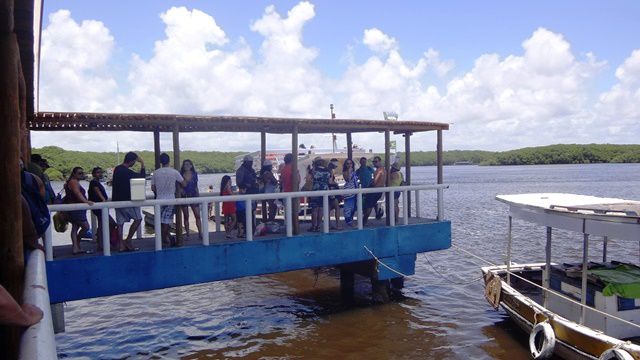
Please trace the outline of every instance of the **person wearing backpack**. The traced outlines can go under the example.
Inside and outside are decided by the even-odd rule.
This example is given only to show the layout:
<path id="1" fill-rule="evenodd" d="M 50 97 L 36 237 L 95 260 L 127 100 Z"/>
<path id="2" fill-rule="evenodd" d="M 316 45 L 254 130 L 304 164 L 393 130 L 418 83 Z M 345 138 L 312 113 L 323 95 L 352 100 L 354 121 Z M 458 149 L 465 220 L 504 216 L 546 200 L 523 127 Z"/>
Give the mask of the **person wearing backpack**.
<path id="1" fill-rule="evenodd" d="M 70 234 L 72 242 L 72 255 L 83 254 L 89 254 L 93 251 L 83 251 L 80 246 L 80 239 L 85 236 L 90 228 L 89 224 L 87 220 L 86 210 L 77 210 L 73 211 L 68 211 L 67 214 L 68 218 L 72 225 L 71 234 Z M 75 167 L 64 186 L 66 196 L 65 197 L 65 203 L 69 204 L 80 203 L 85 203 L 92 206 L 94 203 L 87 199 L 85 189 L 81 186 L 80 181 L 86 179 L 83 169 L 80 167 Z"/>
<path id="2" fill-rule="evenodd" d="M 32 222 L 38 237 L 40 237 L 44 235 L 51 222 L 50 214 L 47 205 L 44 200 L 45 192 L 44 185 L 40 179 L 35 175 L 29 172 L 24 169 L 24 163 L 20 159 L 21 179 L 21 193 L 28 206 Z"/>

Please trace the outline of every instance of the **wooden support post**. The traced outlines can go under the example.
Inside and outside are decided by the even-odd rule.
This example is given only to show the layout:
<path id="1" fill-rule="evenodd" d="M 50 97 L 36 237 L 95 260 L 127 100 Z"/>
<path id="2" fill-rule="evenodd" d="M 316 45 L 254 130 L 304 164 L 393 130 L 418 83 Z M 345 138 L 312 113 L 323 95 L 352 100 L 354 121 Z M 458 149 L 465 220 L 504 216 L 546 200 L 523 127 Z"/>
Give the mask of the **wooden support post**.
<path id="1" fill-rule="evenodd" d="M 0 208 L 0 283 L 20 304 L 22 300 L 24 277 L 24 264 L 22 230 L 22 214 L 21 185 L 19 165 L 20 147 L 20 115 L 19 92 L 19 50 L 14 28 L 13 0 L 0 0 L 0 150 L 3 160 L 0 164 Z M 18 347 L 21 330 L 13 327 L 0 326 L 0 347 L 4 358 L 18 358 Z"/>
<path id="2" fill-rule="evenodd" d="M 442 185 L 443 181 L 443 141 L 442 134 L 443 136 L 442 130 L 437 130 L 437 183 Z"/>
<path id="3" fill-rule="evenodd" d="M 351 132 L 347 132 L 346 134 L 347 150 L 347 158 L 353 160 L 353 149 L 352 138 L 352 134 Z"/>
<path id="4" fill-rule="evenodd" d="M 265 131 L 261 131 L 261 151 L 259 168 L 261 169 L 266 159 L 266 133 Z M 267 200 L 262 200 L 261 205 L 262 221 L 265 222 L 267 221 Z"/>
<path id="5" fill-rule="evenodd" d="M 161 166 L 159 159 L 160 153 L 160 133 L 158 129 L 157 129 L 153 131 L 154 139 L 154 161 L 155 166 L 154 169 L 159 169 Z"/>
<path id="6" fill-rule="evenodd" d="M 179 132 L 179 127 L 180 126 L 176 125 L 173 130 L 173 148 L 174 164 L 174 168 L 179 171 L 181 167 L 180 158 Z M 176 246 L 183 246 L 183 236 L 182 232 L 183 228 L 182 213 L 182 206 L 175 206 L 176 226 Z M 185 207 L 185 211 L 188 211 L 188 207 Z"/>
<path id="7" fill-rule="evenodd" d="M 291 176 L 292 190 L 295 192 L 299 191 L 300 187 L 298 176 L 297 177 L 298 171 L 298 128 L 295 124 L 292 131 L 292 167 Z M 300 198 L 292 198 L 292 219 L 293 235 L 299 235 L 299 212 Z M 301 177 L 305 174 L 300 174 Z"/>
<path id="8" fill-rule="evenodd" d="M 34 117 L 34 1 L 18 0 L 14 2 L 14 17 L 16 38 L 18 42 L 20 58 L 19 58 L 21 70 L 20 72 L 21 92 L 21 108 L 20 131 L 21 154 L 24 159 L 29 159 L 31 154 L 28 122 Z"/>
<path id="9" fill-rule="evenodd" d="M 405 140 L 405 182 L 409 185 L 411 185 L 411 158 L 410 139 L 412 133 L 408 132 L 404 134 Z M 408 217 L 411 217 L 411 191 L 406 192 L 407 199 L 406 204 L 408 210 L 407 211 Z"/>
<path id="10" fill-rule="evenodd" d="M 384 134 L 385 144 L 385 173 L 386 177 L 385 186 L 390 186 L 390 165 L 391 167 L 390 160 L 391 160 L 390 155 L 390 131 L 385 129 L 385 136 Z M 391 225 L 391 216 L 395 216 L 395 212 L 393 208 L 393 201 L 389 197 L 388 192 L 385 196 L 386 225 L 389 226 Z"/>

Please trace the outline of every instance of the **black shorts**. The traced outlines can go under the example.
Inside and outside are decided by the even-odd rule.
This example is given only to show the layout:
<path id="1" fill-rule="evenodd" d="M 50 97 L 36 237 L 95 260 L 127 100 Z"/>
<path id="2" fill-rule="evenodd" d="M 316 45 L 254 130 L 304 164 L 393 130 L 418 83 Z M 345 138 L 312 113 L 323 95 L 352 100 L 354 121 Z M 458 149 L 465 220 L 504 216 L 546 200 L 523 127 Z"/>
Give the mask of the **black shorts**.
<path id="1" fill-rule="evenodd" d="M 366 209 L 375 207 L 378 201 L 382 197 L 382 193 L 367 193 L 369 194 L 365 194 L 364 201 L 364 206 L 362 206 Z"/>

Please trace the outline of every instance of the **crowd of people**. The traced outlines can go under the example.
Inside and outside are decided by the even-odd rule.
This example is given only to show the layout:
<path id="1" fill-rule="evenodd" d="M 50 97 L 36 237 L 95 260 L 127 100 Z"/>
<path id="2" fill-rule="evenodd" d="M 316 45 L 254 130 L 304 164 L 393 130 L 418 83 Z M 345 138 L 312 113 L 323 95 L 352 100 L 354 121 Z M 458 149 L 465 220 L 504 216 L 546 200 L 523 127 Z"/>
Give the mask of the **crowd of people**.
<path id="1" fill-rule="evenodd" d="M 293 179 L 297 176 L 300 190 L 311 191 L 384 187 L 387 183 L 387 175 L 391 186 L 399 186 L 405 183 L 398 163 L 392 164 L 388 175 L 380 156 L 373 157 L 371 167 L 366 157 L 360 157 L 358 169 L 353 159 L 345 159 L 342 163 L 336 158 L 328 160 L 317 156 L 307 168 L 304 180 L 293 166 L 293 154 L 286 154 L 282 165 L 275 169 L 271 160 L 265 160 L 257 173 L 253 168 L 254 157 L 246 154 L 235 174 L 237 192 L 233 186 L 231 177 L 226 175 L 222 178 L 219 195 L 289 192 L 295 191 Z M 86 190 L 81 183 L 88 178 L 83 168 L 75 166 L 64 184 L 64 197 L 54 192 L 45 171 L 49 164 L 40 155 L 34 154 L 23 172 L 30 175 L 27 182 L 33 181 L 33 187 L 40 195 L 44 203 L 91 204 L 108 201 L 131 201 L 130 179 L 146 177 L 146 169 L 143 159 L 134 152 L 125 154 L 124 161 L 113 170 L 111 200 L 101 181 L 105 171 L 98 166 L 91 170 L 92 179 Z M 171 167 L 169 154 L 163 153 L 159 156 L 160 168 L 155 170 L 151 179 L 151 187 L 157 199 L 191 198 L 200 196 L 198 173 L 192 161 L 184 160 L 179 171 Z M 142 221 L 141 207 L 121 207 L 115 209 L 115 218 L 108 215 L 109 225 L 103 224 L 101 210 L 92 210 L 97 219 L 97 251 L 102 249 L 102 226 L 108 226 L 112 248 L 125 252 L 139 250 L 133 244 L 133 239 Z M 255 218 L 257 202 L 251 202 L 251 219 L 247 219 L 246 201 L 224 201 L 222 208 L 227 239 L 246 237 L 247 221 L 252 221 L 252 229 L 256 229 Z M 337 229 L 355 226 L 354 220 L 357 209 L 357 199 L 355 194 L 328 196 L 329 213 L 330 228 Z M 71 224 L 72 254 L 80 254 L 92 252 L 81 248 L 80 239 L 92 236 L 85 210 L 63 212 L 62 220 L 54 217 L 54 222 L 63 221 Z M 179 246 L 175 237 L 169 235 L 169 230 L 175 215 L 175 205 L 161 206 L 161 219 L 162 241 L 165 246 Z M 323 219 L 324 200 L 322 196 L 310 196 L 307 201 L 311 214 L 310 232 L 319 232 Z M 383 192 L 363 194 L 363 224 L 366 225 L 372 212 L 377 219 L 385 213 L 378 205 Z M 185 230 L 188 235 L 192 210 L 200 241 L 202 224 L 199 203 L 181 206 Z M 267 223 L 274 222 L 279 208 L 283 207 L 283 202 L 274 198 L 261 202 Z M 401 192 L 397 192 L 392 200 L 394 213 L 397 219 L 399 213 L 398 200 Z M 139 162 L 139 171 L 131 170 Z M 124 230 L 127 223 L 131 223 L 125 235 Z M 213 192 L 213 186 L 209 186 L 209 192 Z M 340 185 L 337 180 L 341 176 Z"/>

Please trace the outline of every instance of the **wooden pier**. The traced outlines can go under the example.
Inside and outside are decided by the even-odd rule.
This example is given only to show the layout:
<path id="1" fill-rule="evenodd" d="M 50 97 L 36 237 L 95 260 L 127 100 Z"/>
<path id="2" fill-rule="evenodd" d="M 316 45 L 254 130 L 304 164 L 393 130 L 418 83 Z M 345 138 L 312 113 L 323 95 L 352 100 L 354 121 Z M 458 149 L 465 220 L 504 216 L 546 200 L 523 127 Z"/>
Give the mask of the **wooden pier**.
<path id="1" fill-rule="evenodd" d="M 387 280 L 401 276 L 378 264 L 366 248 L 388 266 L 406 275 L 414 275 L 416 253 L 445 249 L 449 248 L 451 243 L 451 222 L 412 218 L 409 225 L 387 227 L 382 220 L 371 220 L 370 225 L 361 230 L 355 229 L 339 230 L 328 233 L 302 233 L 296 236 L 272 235 L 256 238 L 252 241 L 242 240 L 227 241 L 222 233 L 209 233 L 210 246 L 203 246 L 195 235 L 181 247 L 154 251 L 154 239 L 148 238 L 135 243 L 142 248 L 138 252 L 113 253 L 111 257 L 99 254 L 76 256 L 71 256 L 68 246 L 55 248 L 56 260 L 47 262 L 50 298 L 53 303 L 150 290 L 258 275 L 290 271 L 323 266 L 338 266 L 367 261 L 371 271 L 369 275 L 376 280 Z"/>

